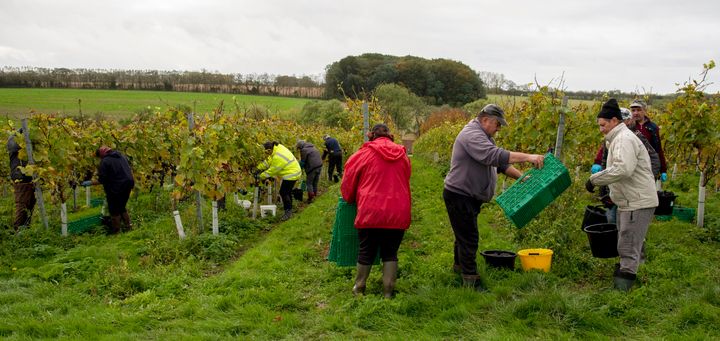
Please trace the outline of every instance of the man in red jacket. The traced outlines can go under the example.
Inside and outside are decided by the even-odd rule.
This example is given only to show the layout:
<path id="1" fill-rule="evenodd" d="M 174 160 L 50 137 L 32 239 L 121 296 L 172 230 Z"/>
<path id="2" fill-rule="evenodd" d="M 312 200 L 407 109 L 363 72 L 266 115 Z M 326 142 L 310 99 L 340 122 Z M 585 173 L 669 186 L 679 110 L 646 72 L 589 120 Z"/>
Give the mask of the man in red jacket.
<path id="1" fill-rule="evenodd" d="M 411 166 L 404 147 L 394 143 L 388 127 L 383 124 L 376 124 L 368 134 L 369 140 L 354 154 L 347 161 L 341 187 L 342 196 L 345 201 L 357 204 L 357 214 L 354 224 L 358 232 L 360 245 L 357 266 L 357 276 L 353 289 L 354 295 L 363 294 L 372 265 L 379 249 L 383 265 L 383 291 L 385 298 L 391 298 L 393 295 L 398 267 L 397 253 L 405 231 L 409 227 L 411 219 L 410 207 L 411 201 L 409 182 L 411 171 Z"/>

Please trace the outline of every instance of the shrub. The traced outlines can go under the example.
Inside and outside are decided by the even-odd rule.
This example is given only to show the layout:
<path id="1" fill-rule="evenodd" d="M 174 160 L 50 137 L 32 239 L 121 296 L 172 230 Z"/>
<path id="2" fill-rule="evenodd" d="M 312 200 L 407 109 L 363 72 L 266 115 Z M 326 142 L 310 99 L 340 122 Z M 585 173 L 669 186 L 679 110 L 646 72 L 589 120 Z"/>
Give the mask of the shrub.
<path id="1" fill-rule="evenodd" d="M 442 107 L 437 110 L 432 112 L 429 116 L 421 126 L 420 129 L 420 133 L 423 134 L 434 128 L 439 126 L 445 123 L 465 123 L 472 117 L 469 113 L 464 110 L 455 108 L 447 107 Z"/>

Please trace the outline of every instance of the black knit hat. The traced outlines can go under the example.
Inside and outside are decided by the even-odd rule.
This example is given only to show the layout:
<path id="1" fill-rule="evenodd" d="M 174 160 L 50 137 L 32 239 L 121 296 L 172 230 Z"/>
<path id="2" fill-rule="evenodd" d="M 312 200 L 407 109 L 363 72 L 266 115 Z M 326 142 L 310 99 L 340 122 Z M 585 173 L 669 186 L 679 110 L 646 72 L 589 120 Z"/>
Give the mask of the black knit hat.
<path id="1" fill-rule="evenodd" d="M 622 121 L 622 118 L 620 108 L 616 99 L 610 98 L 607 102 L 603 104 L 601 110 L 597 116 L 597 118 L 611 119 L 614 117 Z"/>
<path id="2" fill-rule="evenodd" d="M 274 148 L 274 146 L 278 144 L 277 142 L 273 141 L 265 141 L 267 142 L 263 143 L 263 146 L 265 150 L 270 150 Z"/>

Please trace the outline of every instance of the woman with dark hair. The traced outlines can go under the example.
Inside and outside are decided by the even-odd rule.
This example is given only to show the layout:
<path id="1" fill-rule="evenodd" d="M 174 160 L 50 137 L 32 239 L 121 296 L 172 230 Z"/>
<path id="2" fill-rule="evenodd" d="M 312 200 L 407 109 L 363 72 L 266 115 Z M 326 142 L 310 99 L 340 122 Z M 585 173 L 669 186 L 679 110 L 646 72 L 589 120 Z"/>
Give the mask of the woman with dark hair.
<path id="1" fill-rule="evenodd" d="M 292 190 L 296 182 L 300 179 L 302 172 L 299 163 L 292 152 L 289 149 L 275 141 L 268 141 L 263 144 L 264 149 L 269 156 L 266 160 L 258 165 L 257 168 L 260 172 L 259 177 L 265 179 L 272 177 L 281 177 L 282 180 L 279 192 L 283 203 L 284 213 L 281 219 L 286 220 L 292 216 Z"/>
<path id="2" fill-rule="evenodd" d="M 397 253 L 405 232 L 411 222 L 409 181 L 411 173 L 411 165 L 404 146 L 395 144 L 387 126 L 383 124 L 376 124 L 368 134 L 369 140 L 354 154 L 347 161 L 341 187 L 342 197 L 347 203 L 357 203 L 357 214 L 354 224 L 359 236 L 359 252 L 357 264 L 357 275 L 353 289 L 355 295 L 364 294 L 367 279 L 378 250 L 383 263 L 383 292 L 386 299 L 393 296 L 398 267 Z"/>
<path id="3" fill-rule="evenodd" d="M 110 233 L 114 234 L 121 231 L 121 221 L 124 223 L 126 231 L 132 230 L 131 221 L 126 206 L 131 191 L 134 187 L 134 177 L 127 158 L 121 153 L 106 146 L 102 146 L 96 150 L 95 156 L 101 159 L 98 169 L 98 180 L 94 181 L 87 180 L 82 183 L 83 186 L 102 184 L 106 194 L 106 198 L 111 219 Z"/>

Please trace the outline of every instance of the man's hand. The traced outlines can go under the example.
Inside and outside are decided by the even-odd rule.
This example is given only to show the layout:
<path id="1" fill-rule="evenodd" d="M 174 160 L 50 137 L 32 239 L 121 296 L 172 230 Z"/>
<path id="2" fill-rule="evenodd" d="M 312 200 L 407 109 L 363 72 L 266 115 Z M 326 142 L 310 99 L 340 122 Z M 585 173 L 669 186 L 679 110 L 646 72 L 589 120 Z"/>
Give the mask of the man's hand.
<path id="1" fill-rule="evenodd" d="M 529 154 L 528 157 L 527 161 L 532 163 L 536 168 L 540 169 L 543 167 L 544 161 L 544 155 L 536 154 Z"/>
<path id="2" fill-rule="evenodd" d="M 661 173 L 661 174 L 660 178 L 662 182 L 668 181 L 667 180 L 667 173 Z"/>
<path id="3" fill-rule="evenodd" d="M 591 181 L 589 178 L 585 184 L 585 187 L 588 192 L 593 193 L 594 191 L 595 186 L 594 185 Z"/>
<path id="4" fill-rule="evenodd" d="M 594 174 L 600 172 L 602 170 L 602 166 L 598 164 L 593 164 L 591 168 L 591 174 Z"/>

